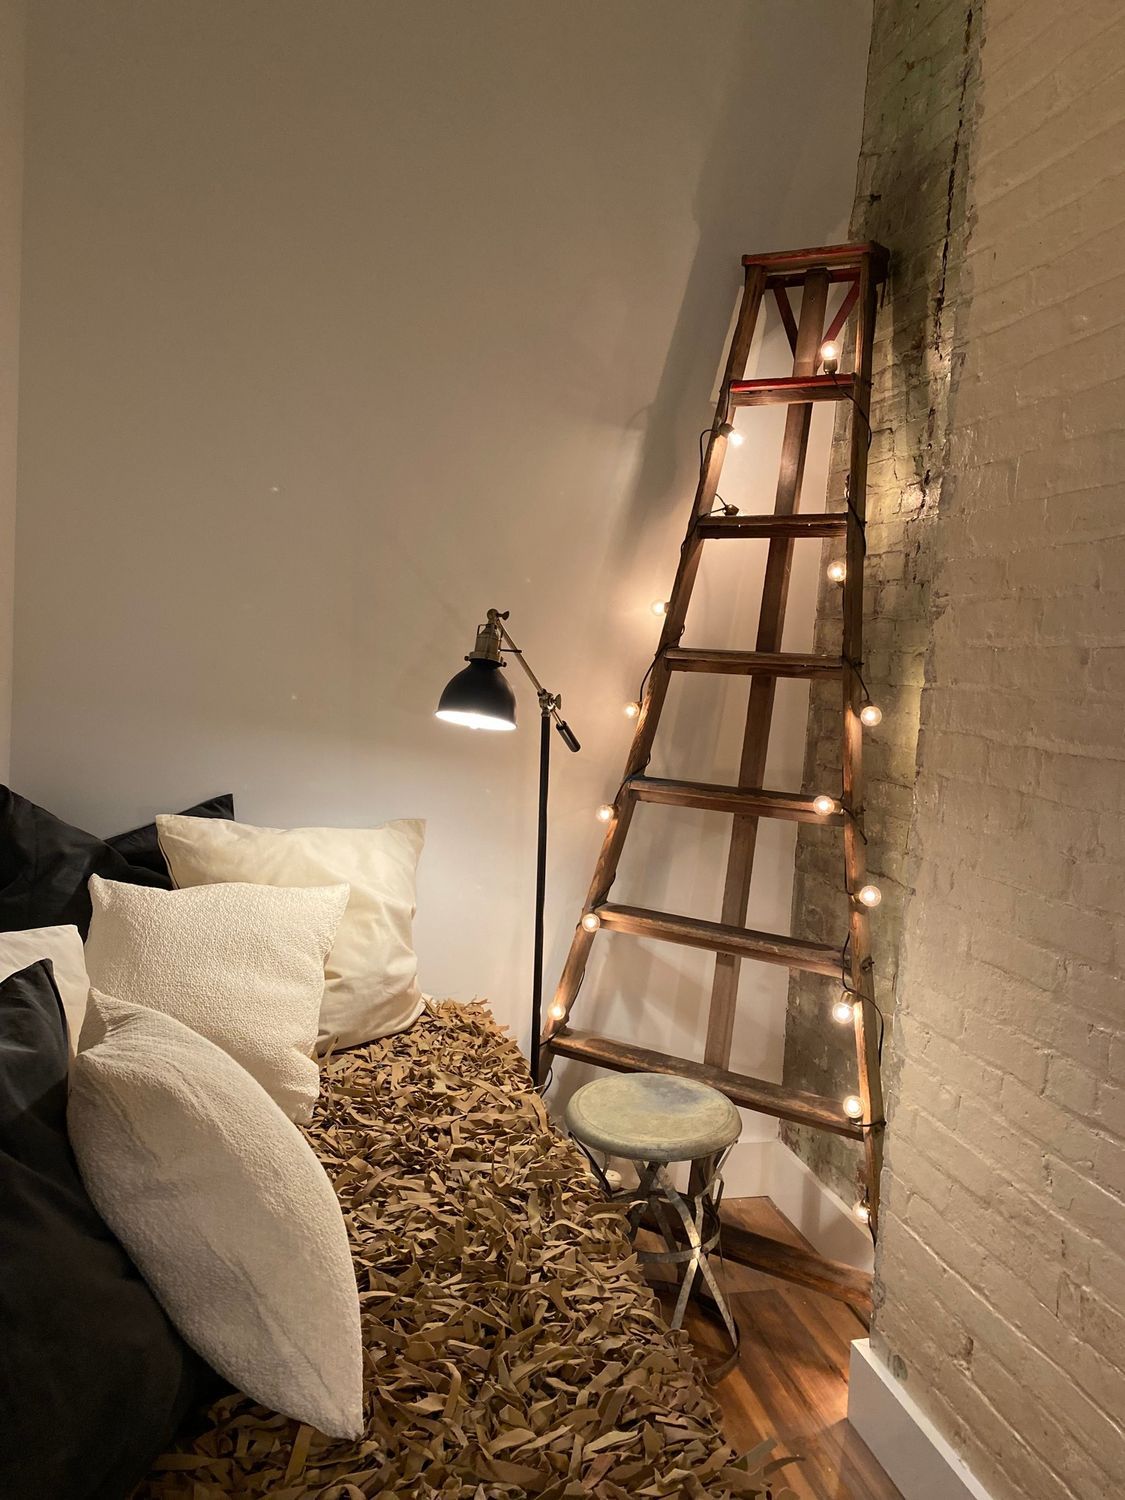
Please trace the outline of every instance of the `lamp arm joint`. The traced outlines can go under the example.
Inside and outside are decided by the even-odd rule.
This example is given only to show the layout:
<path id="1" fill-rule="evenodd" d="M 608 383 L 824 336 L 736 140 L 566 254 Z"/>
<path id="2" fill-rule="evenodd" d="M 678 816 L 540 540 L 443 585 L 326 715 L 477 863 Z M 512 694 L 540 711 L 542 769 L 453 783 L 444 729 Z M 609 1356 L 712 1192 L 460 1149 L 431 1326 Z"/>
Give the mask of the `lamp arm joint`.
<path id="1" fill-rule="evenodd" d="M 503 622 L 508 618 L 508 613 L 489 608 L 487 616 L 489 626 L 495 630 L 498 642 L 508 650 L 517 660 L 536 692 L 542 714 L 551 716 L 562 739 L 569 749 L 576 751 L 580 748 L 579 743 L 570 728 L 562 718 L 559 712 L 562 700 L 561 695 L 553 693 L 546 689 L 528 663 L 521 648 L 517 645 Z"/>

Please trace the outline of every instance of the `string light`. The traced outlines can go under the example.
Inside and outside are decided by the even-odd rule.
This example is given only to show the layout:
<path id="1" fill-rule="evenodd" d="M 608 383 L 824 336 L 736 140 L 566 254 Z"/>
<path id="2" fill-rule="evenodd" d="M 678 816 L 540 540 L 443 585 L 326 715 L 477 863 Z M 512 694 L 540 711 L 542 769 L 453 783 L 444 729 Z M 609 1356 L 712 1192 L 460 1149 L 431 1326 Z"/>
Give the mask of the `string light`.
<path id="1" fill-rule="evenodd" d="M 549 1012 L 551 1019 L 556 1020 L 561 1020 L 565 1018 L 565 1007 L 561 1004 L 556 1002 L 551 1005 Z"/>
<path id="2" fill-rule="evenodd" d="M 829 340 L 820 347 L 820 358 L 825 374 L 833 375 L 838 371 L 840 354 L 839 345 Z"/>
<path id="3" fill-rule="evenodd" d="M 846 563 L 840 559 L 835 559 L 829 563 L 826 570 L 826 574 L 829 580 L 838 584 L 842 584 L 846 578 Z"/>
<path id="4" fill-rule="evenodd" d="M 625 716 L 630 719 L 634 719 L 639 716 L 641 709 L 640 703 L 636 701 L 631 701 L 625 705 L 624 710 Z"/>
<path id="5" fill-rule="evenodd" d="M 589 932 L 594 932 L 600 927 L 601 923 L 597 913 L 591 911 L 584 914 L 581 919 L 581 924 L 582 928 Z"/>
<path id="6" fill-rule="evenodd" d="M 825 794 L 821 794 L 814 798 L 813 806 L 816 813 L 822 816 L 826 816 L 833 813 L 838 809 L 835 800 Z"/>
<path id="7" fill-rule="evenodd" d="M 834 1003 L 831 1010 L 832 1019 L 839 1024 L 846 1024 L 855 1020 L 855 1004 L 846 998 L 841 998 Z"/>
<path id="8" fill-rule="evenodd" d="M 652 601 L 650 608 L 653 615 L 660 617 L 666 615 L 668 608 L 668 601 L 662 600 Z"/>
<path id="9" fill-rule="evenodd" d="M 611 804 L 601 804 L 596 810 L 596 818 L 601 822 L 606 823 L 612 820 L 615 814 L 615 807 Z"/>
<path id="10" fill-rule="evenodd" d="M 849 1118 L 858 1119 L 862 1117 L 863 1113 L 863 1105 L 861 1099 L 855 1095 L 849 1095 L 843 1100 L 842 1107 L 844 1112 Z"/>
<path id="11" fill-rule="evenodd" d="M 740 447 L 744 442 L 744 435 L 736 431 L 731 422 L 722 422 L 718 430 L 720 435 L 726 438 L 730 445 L 734 447 Z"/>
<path id="12" fill-rule="evenodd" d="M 883 716 L 881 709 L 873 703 L 868 703 L 861 710 L 859 716 L 862 723 L 868 727 L 873 727 L 881 723 Z"/>
<path id="13" fill-rule="evenodd" d="M 871 1215 L 870 1208 L 866 1200 L 862 1200 L 854 1205 L 853 1211 L 855 1219 L 860 1223 L 866 1225 L 870 1223 Z"/>
<path id="14" fill-rule="evenodd" d="M 882 894 L 878 887 L 871 884 L 866 884 L 858 891 L 858 899 L 865 907 L 874 908 L 881 904 Z"/>

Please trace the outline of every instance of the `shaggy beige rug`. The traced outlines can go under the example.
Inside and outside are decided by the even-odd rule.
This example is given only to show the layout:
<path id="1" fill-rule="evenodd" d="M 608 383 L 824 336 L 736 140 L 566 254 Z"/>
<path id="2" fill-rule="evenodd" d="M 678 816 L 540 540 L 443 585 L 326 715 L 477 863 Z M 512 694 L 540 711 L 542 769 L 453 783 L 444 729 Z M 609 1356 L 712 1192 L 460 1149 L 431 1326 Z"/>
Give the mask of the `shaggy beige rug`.
<path id="1" fill-rule="evenodd" d="M 326 1066 L 321 1102 L 308 1136 L 338 1191 L 351 1236 L 363 1318 L 367 1428 L 360 1443 L 333 1441 L 236 1396 L 217 1402 L 177 1450 L 162 1456 L 134 1500 L 211 1500 L 231 1496 L 277 1500 L 357 1500 L 407 1496 L 427 1500 L 513 1500 L 527 1494 L 547 1499 L 766 1496 L 771 1469 L 763 1449 L 737 1460 L 720 1435 L 716 1409 L 685 1336 L 669 1331 L 636 1266 L 618 1211 L 603 1202 L 580 1152 L 552 1129 L 520 1053 L 481 1006 L 447 1003 L 432 1006 L 409 1033 L 336 1055 Z"/>

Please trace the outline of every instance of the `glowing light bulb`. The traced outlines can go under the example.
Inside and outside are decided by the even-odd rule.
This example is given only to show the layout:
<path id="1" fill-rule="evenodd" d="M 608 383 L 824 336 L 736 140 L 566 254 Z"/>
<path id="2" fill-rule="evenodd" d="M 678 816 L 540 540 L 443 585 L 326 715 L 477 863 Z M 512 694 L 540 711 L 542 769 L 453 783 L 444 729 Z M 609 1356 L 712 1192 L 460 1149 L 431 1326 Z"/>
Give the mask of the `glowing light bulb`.
<path id="1" fill-rule="evenodd" d="M 855 1095 L 849 1095 L 843 1101 L 842 1105 L 844 1112 L 849 1118 L 858 1119 L 863 1115 L 863 1105 L 861 1099 Z"/>
<path id="2" fill-rule="evenodd" d="M 840 350 L 838 344 L 829 340 L 821 346 L 820 357 L 824 372 L 829 375 L 835 374 L 839 366 Z"/>
<path id="3" fill-rule="evenodd" d="M 604 823 L 611 821 L 615 814 L 615 807 L 611 804 L 601 804 L 596 810 L 595 818 Z"/>
<path id="4" fill-rule="evenodd" d="M 730 422 L 722 422 L 718 430 L 719 434 L 727 439 L 728 443 L 732 446 L 738 447 L 742 445 L 744 441 L 744 435 L 736 431 Z"/>
<path id="5" fill-rule="evenodd" d="M 630 719 L 634 719 L 639 716 L 641 709 L 640 702 L 632 701 L 625 705 L 624 710 L 625 716 Z"/>
<path id="6" fill-rule="evenodd" d="M 882 721 L 883 715 L 881 709 L 874 704 L 868 703 L 861 710 L 859 716 L 862 723 L 868 727 L 875 727 Z"/>
<path id="7" fill-rule="evenodd" d="M 858 891 L 858 899 L 865 906 L 869 908 L 877 907 L 881 903 L 882 894 L 878 887 L 871 884 L 866 884 Z"/>
<path id="8" fill-rule="evenodd" d="M 838 584 L 842 584 L 845 580 L 847 571 L 845 562 L 839 558 L 829 563 L 826 570 L 826 574 L 829 580 Z"/>
<path id="9" fill-rule="evenodd" d="M 854 1020 L 855 1012 L 855 1005 L 849 1000 L 843 997 L 834 1003 L 831 1011 L 832 1019 L 839 1024 L 846 1024 Z"/>
<path id="10" fill-rule="evenodd" d="M 855 1204 L 853 1210 L 854 1216 L 858 1222 L 865 1225 L 870 1222 L 871 1215 L 869 1206 L 866 1201 L 860 1201 Z"/>
<path id="11" fill-rule="evenodd" d="M 663 600 L 656 600 L 651 605 L 651 610 L 654 615 L 660 617 L 666 615 L 668 608 L 668 602 Z"/>
<path id="12" fill-rule="evenodd" d="M 814 799 L 813 806 L 817 814 L 824 816 L 834 813 L 836 810 L 836 803 L 834 799 L 824 794 L 820 794 Z"/>
<path id="13" fill-rule="evenodd" d="M 601 926 L 600 919 L 595 912 L 586 912 L 581 919 L 581 924 L 582 928 L 589 932 L 594 932 Z"/>
<path id="14" fill-rule="evenodd" d="M 552 1020 L 561 1020 L 565 1018 L 565 1007 L 559 1003 L 553 1003 L 549 1010 L 549 1015 Z"/>

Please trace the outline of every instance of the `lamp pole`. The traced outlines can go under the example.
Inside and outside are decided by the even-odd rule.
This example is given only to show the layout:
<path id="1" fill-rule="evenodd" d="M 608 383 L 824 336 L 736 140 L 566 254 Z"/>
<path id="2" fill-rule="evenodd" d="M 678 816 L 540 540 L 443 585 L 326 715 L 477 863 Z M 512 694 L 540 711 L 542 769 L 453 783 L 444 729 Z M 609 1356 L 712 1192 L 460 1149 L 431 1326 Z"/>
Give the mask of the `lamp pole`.
<path id="1" fill-rule="evenodd" d="M 509 615 L 490 608 L 487 618 L 497 631 L 499 640 L 517 660 L 536 691 L 540 709 L 540 738 L 536 881 L 534 927 L 533 983 L 529 1057 L 533 1082 L 537 1085 L 541 1082 L 541 1049 L 547 856 L 549 783 L 550 775 L 550 731 L 552 722 L 567 748 L 576 753 L 580 748 L 579 742 L 560 713 L 561 696 L 548 691 L 538 679 L 503 623 Z"/>
<path id="2" fill-rule="evenodd" d="M 478 727 L 515 728 L 514 700 L 508 687 L 500 689 L 507 697 L 507 704 L 498 706 L 496 688 L 504 680 L 496 670 L 504 665 L 501 653 L 505 649 L 516 658 L 536 692 L 540 710 L 540 736 L 533 976 L 529 1058 L 533 1083 L 540 1084 L 546 883 L 550 760 L 550 732 L 552 723 L 570 752 L 580 751 L 580 743 L 560 713 L 561 696 L 548 691 L 534 673 L 504 624 L 510 613 L 489 608 L 485 623 L 479 627 L 473 652 L 468 656 L 469 668 L 452 680 L 443 694 L 438 715 Z"/>

